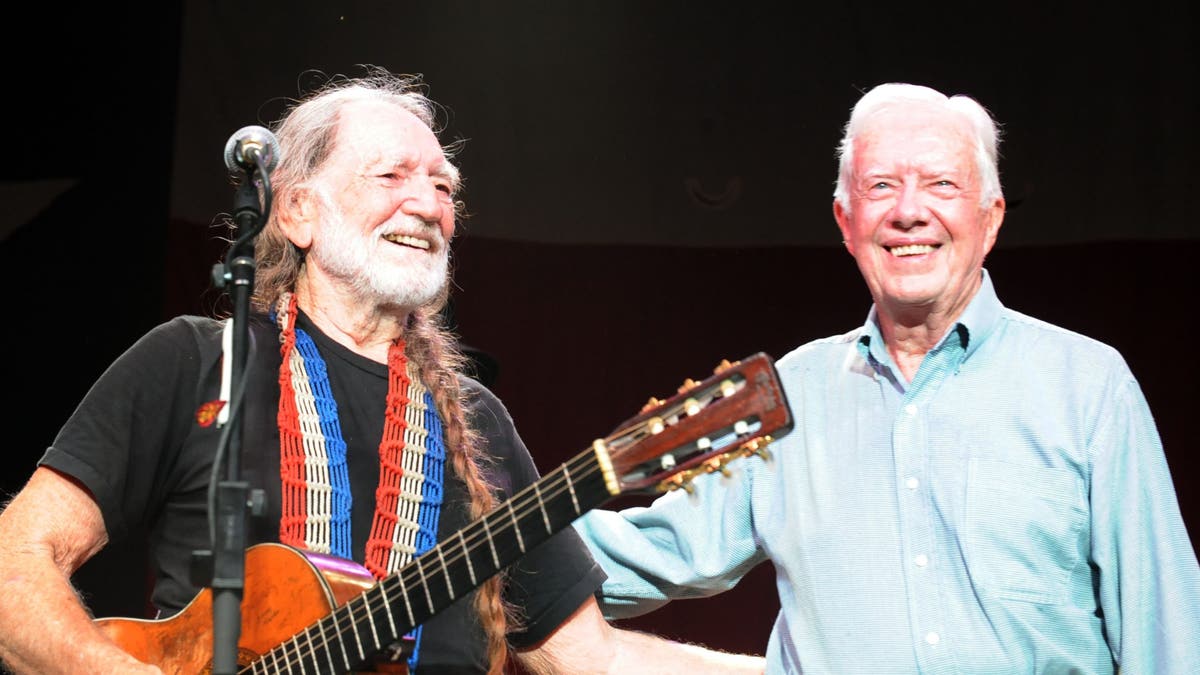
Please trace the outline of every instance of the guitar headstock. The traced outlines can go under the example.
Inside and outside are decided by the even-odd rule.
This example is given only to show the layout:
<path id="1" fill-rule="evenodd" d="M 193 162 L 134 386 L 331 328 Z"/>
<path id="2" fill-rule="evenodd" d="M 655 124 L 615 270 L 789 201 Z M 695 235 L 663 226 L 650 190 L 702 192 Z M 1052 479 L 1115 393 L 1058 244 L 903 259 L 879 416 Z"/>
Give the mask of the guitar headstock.
<path id="1" fill-rule="evenodd" d="M 724 470 L 729 461 L 752 454 L 765 455 L 765 448 L 773 440 L 791 431 L 793 419 L 771 357 L 761 352 L 737 362 L 722 361 L 711 376 L 699 382 L 687 379 L 676 394 L 662 401 L 652 398 L 638 415 L 621 424 L 612 434 L 593 443 L 597 454 L 604 466 L 610 494 L 663 492 L 681 488 L 691 491 L 691 481 L 698 475 Z"/>

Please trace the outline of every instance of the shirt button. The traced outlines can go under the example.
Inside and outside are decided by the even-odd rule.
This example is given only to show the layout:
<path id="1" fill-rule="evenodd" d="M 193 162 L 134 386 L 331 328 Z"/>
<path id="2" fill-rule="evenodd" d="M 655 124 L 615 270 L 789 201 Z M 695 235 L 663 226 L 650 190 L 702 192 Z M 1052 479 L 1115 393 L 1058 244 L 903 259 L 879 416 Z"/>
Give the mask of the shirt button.
<path id="1" fill-rule="evenodd" d="M 915 416 L 918 411 L 917 405 L 909 403 L 903 408 L 907 414 L 911 416 Z"/>
<path id="2" fill-rule="evenodd" d="M 919 480 L 915 477 L 910 477 L 905 480 L 905 485 L 908 489 L 913 490 L 917 489 L 919 485 Z"/>
<path id="3" fill-rule="evenodd" d="M 931 631 L 926 634 L 924 640 L 930 645 L 937 645 L 940 641 L 940 637 L 938 633 Z"/>
<path id="4" fill-rule="evenodd" d="M 927 555 L 923 554 L 918 554 L 914 559 L 914 563 L 919 567 L 924 567 L 928 565 L 929 560 Z"/>

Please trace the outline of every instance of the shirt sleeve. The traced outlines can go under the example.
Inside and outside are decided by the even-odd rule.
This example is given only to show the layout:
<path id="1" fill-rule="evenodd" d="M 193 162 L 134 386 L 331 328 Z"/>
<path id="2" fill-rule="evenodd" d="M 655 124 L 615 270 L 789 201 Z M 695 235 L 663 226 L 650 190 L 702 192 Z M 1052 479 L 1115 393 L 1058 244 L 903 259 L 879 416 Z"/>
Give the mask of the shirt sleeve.
<path id="1" fill-rule="evenodd" d="M 1200 568 L 1183 521 L 1159 435 L 1142 392 L 1131 375 L 1115 394 L 1093 447 L 1094 464 L 1091 491 L 1092 513 L 1092 556 L 1099 573 L 1099 595 L 1108 643 L 1123 673 L 1200 673 Z"/>
<path id="2" fill-rule="evenodd" d="M 576 521 L 575 527 L 608 577 L 599 596 L 604 615 L 611 620 L 646 614 L 673 599 L 707 597 L 732 588 L 746 573 L 766 558 L 755 539 L 749 496 L 757 463 L 739 462 L 726 477 L 718 473 L 697 477 L 692 494 L 680 489 L 657 498 L 651 505 L 620 510 L 593 510 Z"/>
<path id="3" fill-rule="evenodd" d="M 102 512 L 109 538 L 117 541 L 143 525 L 166 486 L 172 458 L 166 449 L 178 445 L 187 429 L 197 378 L 196 364 L 200 356 L 192 332 L 180 318 L 154 328 L 118 357 L 92 386 L 38 463 L 71 476 L 86 486 Z"/>

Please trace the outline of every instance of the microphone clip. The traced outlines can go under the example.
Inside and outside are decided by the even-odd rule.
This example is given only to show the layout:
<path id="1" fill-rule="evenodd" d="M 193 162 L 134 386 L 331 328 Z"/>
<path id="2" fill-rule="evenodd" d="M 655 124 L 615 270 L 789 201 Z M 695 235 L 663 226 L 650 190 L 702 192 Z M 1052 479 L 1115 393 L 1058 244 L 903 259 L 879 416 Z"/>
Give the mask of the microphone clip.
<path id="1" fill-rule="evenodd" d="M 253 250 L 253 240 L 263 228 L 269 218 L 272 200 L 270 173 L 278 161 L 280 154 L 279 144 L 273 133 L 264 127 L 251 125 L 241 128 L 230 137 L 224 149 L 224 161 L 229 172 L 244 172 L 244 178 L 238 181 L 232 217 L 239 234 L 230 251 L 230 258 Z"/>
<path id="2" fill-rule="evenodd" d="M 251 177 L 256 172 L 264 176 L 270 172 L 277 163 L 280 154 L 278 141 L 269 130 L 260 126 L 252 125 L 241 128 L 230 137 L 225 146 L 224 157 L 227 169 L 232 172 L 244 171 Z"/>

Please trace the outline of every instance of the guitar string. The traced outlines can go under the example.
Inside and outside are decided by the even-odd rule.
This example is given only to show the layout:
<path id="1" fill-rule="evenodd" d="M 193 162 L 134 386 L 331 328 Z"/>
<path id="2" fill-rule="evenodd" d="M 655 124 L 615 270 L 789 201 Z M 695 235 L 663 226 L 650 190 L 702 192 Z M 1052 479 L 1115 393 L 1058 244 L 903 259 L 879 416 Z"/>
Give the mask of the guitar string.
<path id="1" fill-rule="evenodd" d="M 334 610 L 326 617 L 301 631 L 249 664 L 250 670 L 243 669 L 238 673 L 252 673 L 257 665 L 273 655 L 277 663 L 281 662 L 290 671 L 291 666 L 298 665 L 303 668 L 304 659 L 309 658 L 315 665 L 319 663 L 315 652 L 334 642 L 329 638 L 322 638 L 318 643 L 311 634 L 313 630 L 339 618 L 353 615 L 352 603 L 366 603 L 365 597 L 372 593 L 393 594 L 397 586 L 405 588 L 420 584 L 417 577 L 421 572 L 419 558 L 385 578 L 376 585 Z M 570 474 L 578 477 L 580 482 L 601 472 L 595 465 L 594 457 L 586 451 L 565 464 L 548 477 L 555 488 L 542 494 L 550 494 L 550 500 L 560 497 L 568 488 L 561 487 L 571 482 L 560 476 L 564 467 L 571 467 Z M 465 543 L 456 547 L 463 548 L 463 553 L 453 553 L 445 557 L 448 565 L 453 565 L 479 549 L 488 539 L 484 536 L 476 536 L 474 532 L 464 537 Z M 534 492 L 531 485 L 518 493 L 509 502 L 521 502 L 520 517 L 533 513 L 534 509 L 528 507 L 528 494 Z M 506 525 L 508 519 L 504 518 L 505 523 L 493 528 L 493 537 L 507 533 L 513 526 Z M 481 522 L 500 512 L 500 506 L 481 518 Z M 296 656 L 292 656 L 287 648 L 288 643 L 295 643 Z M 340 634 L 345 631 L 335 631 L 334 638 L 343 640 Z M 408 586 L 404 585 L 405 580 L 419 582 Z M 447 539 L 446 545 L 461 538 Z M 494 572 L 483 576 L 483 581 L 491 577 Z M 403 601 L 409 604 L 409 598 L 405 597 Z M 276 652 L 282 652 L 282 660 Z"/>
<path id="2" fill-rule="evenodd" d="M 406 588 L 405 579 L 416 582 L 428 592 L 428 588 L 422 579 L 414 578 L 413 573 L 420 577 L 424 571 L 417 560 L 382 580 L 379 584 L 334 610 L 329 616 L 295 635 L 290 641 L 297 643 L 297 660 L 303 670 L 303 657 L 310 655 L 314 663 L 318 663 L 315 650 L 327 647 L 330 640 L 323 637 L 319 645 L 313 642 L 312 631 L 314 627 L 322 628 L 321 633 L 324 637 L 323 623 L 331 620 L 336 623 L 339 613 L 349 614 L 349 621 L 353 622 L 354 603 L 361 601 L 366 608 L 367 620 L 374 626 L 373 615 L 370 611 L 369 596 L 375 591 L 385 598 L 396 590 L 387 588 L 398 583 L 402 591 Z M 563 497 L 565 484 L 566 490 L 573 491 L 573 484 L 570 478 L 572 464 L 580 482 L 597 474 L 593 453 L 583 452 L 548 476 L 547 485 L 554 486 L 546 493 L 540 493 L 541 481 L 525 488 L 506 503 L 515 510 L 520 503 L 520 520 L 537 511 L 544 511 L 544 503 Z M 464 537 L 461 529 L 458 538 L 461 543 L 456 547 L 460 552 L 452 553 L 442 564 L 447 566 L 465 559 L 469 562 L 471 554 L 477 551 L 482 544 L 491 542 L 499 534 L 504 534 L 510 531 L 507 518 L 501 518 L 501 522 L 491 537 L 475 531 L 474 527 L 468 526 L 472 531 L 470 537 Z M 505 505 L 501 505 L 481 518 L 480 523 L 499 514 Z M 453 539 L 449 539 L 436 547 L 440 556 Z M 285 659 L 289 668 L 293 662 L 284 650 Z M 310 643 L 303 651 L 299 645 L 305 642 Z M 576 509 L 577 516 L 589 509 Z M 452 593 L 453 589 L 447 580 L 447 591 Z M 625 436 L 634 435 L 634 430 L 627 430 Z M 485 580 L 496 572 L 484 575 Z M 409 598 L 405 597 L 404 602 L 409 605 Z M 514 522 L 512 531 L 519 526 Z M 752 439 L 742 438 L 743 443 Z M 379 644 L 373 650 L 383 647 Z M 480 582 L 476 578 L 474 586 Z M 644 427 L 637 430 L 644 432 Z"/>
<path id="3" fill-rule="evenodd" d="M 315 651 L 329 646 L 329 638 L 322 637 L 320 643 L 314 642 L 311 632 L 315 628 L 320 628 L 324 636 L 323 624 L 328 621 L 338 621 L 336 615 L 345 613 L 353 623 L 353 603 L 362 602 L 366 607 L 366 618 L 374 625 L 368 598 L 370 594 L 390 595 L 396 590 L 393 586 L 398 584 L 400 589 L 407 589 L 406 580 L 428 589 L 424 581 L 421 559 L 417 559 L 382 580 L 376 585 L 332 611 L 330 615 L 309 626 L 249 665 L 253 666 L 272 652 L 283 650 L 287 667 L 297 662 L 303 670 L 303 659 L 310 654 L 314 665 L 318 663 Z M 567 491 L 573 491 L 574 483 L 569 476 L 578 476 L 580 482 L 601 472 L 595 463 L 594 453 L 585 451 L 557 469 L 549 476 L 551 489 L 541 493 L 541 480 L 531 484 L 481 518 L 478 524 L 498 514 L 505 508 L 519 512 L 517 518 L 522 520 L 532 513 L 542 511 L 544 516 L 544 503 L 560 498 Z M 503 517 L 499 525 L 492 529 L 492 536 L 477 531 L 476 527 L 468 525 L 471 533 L 448 539 L 434 547 L 440 553 L 456 539 L 460 542 L 456 547 L 459 551 L 444 557 L 443 565 L 447 567 L 465 559 L 469 562 L 470 556 L 482 546 L 511 531 L 517 531 L 518 525 L 515 520 L 509 527 L 509 518 Z M 609 438 L 626 438 L 647 432 L 647 421 L 643 422 Z M 668 420 L 679 417 L 685 410 L 680 403 L 663 415 Z M 295 642 L 297 655 L 294 662 L 284 647 L 289 642 Z M 706 407 L 719 396 L 706 399 L 702 407 Z M 496 573 L 498 569 L 483 576 L 484 581 Z M 447 591 L 454 593 L 447 579 Z M 589 509 L 577 510 L 576 517 Z M 342 636 L 335 631 L 335 637 L 342 641 Z M 410 604 L 407 595 L 403 602 Z M 300 649 L 303 643 L 308 643 L 307 647 Z M 481 581 L 476 580 L 472 589 Z"/>

